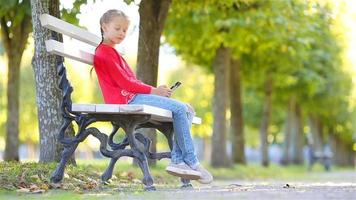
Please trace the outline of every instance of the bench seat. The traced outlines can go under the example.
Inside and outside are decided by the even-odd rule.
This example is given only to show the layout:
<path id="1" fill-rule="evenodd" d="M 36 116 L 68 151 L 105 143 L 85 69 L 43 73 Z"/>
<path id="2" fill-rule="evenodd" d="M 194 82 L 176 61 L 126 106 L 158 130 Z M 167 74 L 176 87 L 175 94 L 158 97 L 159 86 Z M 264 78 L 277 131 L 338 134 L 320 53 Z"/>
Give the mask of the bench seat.
<path id="1" fill-rule="evenodd" d="M 166 122 L 171 122 L 172 120 L 172 113 L 171 111 L 160 108 L 142 104 L 137 105 L 117 104 L 83 104 L 73 103 L 72 106 L 72 112 L 85 113 L 96 114 L 94 113 L 103 114 L 146 114 L 151 115 L 153 121 Z M 198 117 L 194 117 L 193 119 L 193 123 L 196 124 L 201 124 L 202 119 Z"/>

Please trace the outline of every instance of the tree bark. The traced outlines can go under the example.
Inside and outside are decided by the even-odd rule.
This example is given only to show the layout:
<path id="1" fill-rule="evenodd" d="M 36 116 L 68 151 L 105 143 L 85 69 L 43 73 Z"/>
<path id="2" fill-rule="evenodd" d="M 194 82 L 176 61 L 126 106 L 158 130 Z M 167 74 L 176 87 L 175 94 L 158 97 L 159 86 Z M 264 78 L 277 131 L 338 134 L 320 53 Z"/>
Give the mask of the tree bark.
<path id="1" fill-rule="evenodd" d="M 139 31 L 138 49 L 137 60 L 137 75 L 139 79 L 145 83 L 153 86 L 157 86 L 158 66 L 159 57 L 160 41 L 161 34 L 164 26 L 165 21 L 167 17 L 169 8 L 171 4 L 171 0 L 142 0 L 139 7 L 140 20 Z M 145 129 L 144 131 L 147 136 L 152 140 L 150 151 L 155 153 L 156 151 L 157 138 L 155 129 Z M 156 160 L 149 159 L 149 165 L 156 165 Z"/>
<path id="2" fill-rule="evenodd" d="M 31 32 L 31 17 L 25 14 L 25 15 L 22 21 L 15 26 L 14 27 L 14 23 L 11 28 L 7 26 L 7 20 L 13 21 L 13 17 L 10 12 L 9 15 L 5 15 L 0 18 L 1 28 L 1 40 L 4 45 L 6 53 L 8 60 L 8 71 L 7 94 L 7 111 L 6 134 L 6 139 L 4 157 L 4 161 L 19 161 L 19 155 L 18 151 L 19 145 L 19 103 L 20 81 L 20 66 L 23 52 L 27 43 L 29 33 Z"/>
<path id="3" fill-rule="evenodd" d="M 227 95 L 228 91 L 227 86 L 228 82 L 228 75 L 230 64 L 231 51 L 222 45 L 217 49 L 213 64 L 215 80 L 214 85 L 213 111 L 214 117 L 213 124 L 212 147 L 211 162 L 212 166 L 217 167 L 225 167 L 230 165 L 226 150 L 226 115 L 227 101 L 228 97 Z"/>
<path id="4" fill-rule="evenodd" d="M 264 94 L 265 92 L 265 99 L 263 109 L 262 117 L 262 121 L 260 129 L 261 150 L 262 162 L 262 166 L 267 167 L 269 166 L 268 144 L 268 130 L 270 118 L 271 111 L 271 107 L 272 83 L 272 78 L 270 74 L 269 73 L 265 83 Z"/>
<path id="5" fill-rule="evenodd" d="M 6 139 L 4 159 L 6 161 L 10 161 L 12 160 L 19 161 L 19 155 L 18 151 L 19 145 L 19 92 L 20 86 L 19 88 L 20 83 L 19 78 L 20 80 L 20 64 L 22 55 L 18 55 L 21 57 L 12 57 L 14 56 L 9 55 L 8 75 L 7 92 L 7 111 L 6 134 Z M 23 53 L 18 53 L 21 54 Z"/>
<path id="6" fill-rule="evenodd" d="M 323 148 L 323 126 L 321 122 L 318 118 L 319 117 L 313 116 L 311 113 L 309 116 L 310 131 L 310 135 L 308 137 L 308 143 L 313 149 L 315 153 L 317 151 L 322 152 Z"/>
<path id="7" fill-rule="evenodd" d="M 339 136 L 333 132 L 330 132 L 329 138 L 333 155 L 332 160 L 335 165 L 342 166 L 350 166 L 354 165 L 354 158 L 355 154 L 352 148 L 352 142 L 347 143 L 341 140 Z"/>
<path id="8" fill-rule="evenodd" d="M 294 164 L 300 165 L 303 164 L 304 160 L 303 159 L 303 150 L 304 140 L 303 131 L 302 116 L 301 109 L 298 103 L 296 103 L 295 106 L 295 128 L 293 132 L 291 143 L 292 148 L 291 155 L 291 162 Z"/>
<path id="9" fill-rule="evenodd" d="M 244 123 L 243 119 L 242 96 L 241 91 L 242 87 L 240 73 L 241 62 L 238 60 L 232 59 L 230 69 L 230 80 L 229 78 L 230 84 L 228 84 L 230 91 L 230 99 L 231 121 L 232 145 L 232 159 L 234 163 L 246 164 L 245 154 L 244 147 L 245 143 L 244 136 Z"/>
<path id="10" fill-rule="evenodd" d="M 291 136 L 293 127 L 294 119 L 293 121 L 295 110 L 295 96 L 292 96 L 289 100 L 288 104 L 287 111 L 285 126 L 285 130 L 284 135 L 285 135 L 284 139 L 283 148 L 283 153 L 281 161 L 281 164 L 286 165 L 290 164 L 290 156 L 289 151 L 290 153 L 291 140 Z"/>
<path id="11" fill-rule="evenodd" d="M 61 41 L 61 35 L 54 33 L 47 29 L 42 27 L 39 20 L 40 14 L 47 13 L 58 18 L 60 17 L 59 7 L 59 0 L 31 0 L 33 27 L 34 32 L 33 35 L 35 43 L 35 53 L 32 62 L 35 77 L 36 87 L 36 96 L 39 122 L 40 144 L 40 156 L 39 161 L 44 162 L 59 161 L 61 156 L 62 147 L 57 138 L 61 124 L 63 120 L 61 113 L 60 107 L 62 99 L 62 92 L 58 87 L 59 78 L 57 75 L 57 65 L 61 60 L 62 58 L 58 56 L 48 54 L 45 47 L 45 40 L 52 38 L 52 35 Z M 66 132 L 67 135 L 75 135 L 71 126 Z M 69 162 L 74 162 L 74 157 Z"/>

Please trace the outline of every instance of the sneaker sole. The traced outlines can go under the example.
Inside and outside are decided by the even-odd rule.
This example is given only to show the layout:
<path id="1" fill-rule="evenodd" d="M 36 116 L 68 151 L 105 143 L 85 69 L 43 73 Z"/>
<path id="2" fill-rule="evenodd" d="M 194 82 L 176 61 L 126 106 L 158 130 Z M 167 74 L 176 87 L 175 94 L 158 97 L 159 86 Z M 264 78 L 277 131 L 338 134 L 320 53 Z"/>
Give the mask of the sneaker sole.
<path id="1" fill-rule="evenodd" d="M 192 180 L 196 180 L 201 179 L 201 177 L 200 173 L 194 173 L 196 174 L 191 173 L 191 171 L 179 169 L 174 167 L 167 167 L 166 169 L 167 173 L 171 174 L 172 175 L 180 177 L 186 179 Z"/>

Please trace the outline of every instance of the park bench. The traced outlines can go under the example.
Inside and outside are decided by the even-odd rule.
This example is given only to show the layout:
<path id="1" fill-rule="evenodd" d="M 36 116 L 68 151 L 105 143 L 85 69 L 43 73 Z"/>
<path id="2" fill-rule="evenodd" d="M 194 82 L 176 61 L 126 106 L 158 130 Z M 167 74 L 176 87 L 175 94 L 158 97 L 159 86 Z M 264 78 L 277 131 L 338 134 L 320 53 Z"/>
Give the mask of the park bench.
<path id="1" fill-rule="evenodd" d="M 171 150 L 173 146 L 173 132 L 172 115 L 171 111 L 147 105 L 107 104 L 87 104 L 72 103 L 71 96 L 73 88 L 67 78 L 66 71 L 64 64 L 64 57 L 76 60 L 91 65 L 93 64 L 93 60 L 94 52 L 83 48 L 71 46 L 58 41 L 58 33 L 66 35 L 73 39 L 83 42 L 92 47 L 96 47 L 102 39 L 96 35 L 78 27 L 47 14 L 42 14 L 40 17 L 41 25 L 46 28 L 52 31 L 52 39 L 45 40 L 46 49 L 48 53 L 61 56 L 60 60 L 57 64 L 57 71 L 60 78 L 59 87 L 63 93 L 61 107 L 63 119 L 64 119 L 58 135 L 58 139 L 64 146 L 60 162 L 51 177 L 51 182 L 57 183 L 61 181 L 63 177 L 66 163 L 75 151 L 79 143 L 84 141 L 90 135 L 96 137 L 100 142 L 100 152 L 106 157 L 111 158 L 110 164 L 100 178 L 105 183 L 111 178 L 115 164 L 120 157 L 125 156 L 136 158 L 144 176 L 142 181 L 146 190 L 155 190 L 153 183 L 153 179 L 150 173 L 147 158 L 154 159 L 170 158 L 170 152 L 151 153 L 149 150 L 151 142 L 149 138 L 136 130 L 140 128 L 155 128 L 164 134 Z M 87 127 L 97 121 L 111 122 L 113 128 L 109 136 L 107 134 L 100 132 L 96 127 Z M 65 131 L 73 121 L 78 125 L 78 129 L 74 136 L 65 136 Z M 120 128 L 125 132 L 125 137 L 119 144 L 113 141 L 114 136 Z M 182 178 L 183 187 L 191 187 L 190 181 Z M 193 121 L 194 124 L 201 124 L 201 119 L 194 116 Z"/>

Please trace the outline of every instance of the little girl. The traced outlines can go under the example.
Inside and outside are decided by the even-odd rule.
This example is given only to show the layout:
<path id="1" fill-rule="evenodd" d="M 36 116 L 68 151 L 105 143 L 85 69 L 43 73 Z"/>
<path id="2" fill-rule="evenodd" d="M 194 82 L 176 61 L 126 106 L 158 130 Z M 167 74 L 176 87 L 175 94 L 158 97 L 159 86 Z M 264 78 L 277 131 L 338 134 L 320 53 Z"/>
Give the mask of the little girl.
<path id="1" fill-rule="evenodd" d="M 169 98 L 173 92 L 164 85 L 157 87 L 157 88 L 146 84 L 137 79 L 134 73 L 121 55 L 114 48 L 116 44 L 120 44 L 124 39 L 129 25 L 128 17 L 121 11 L 115 10 L 109 10 L 103 14 L 100 20 L 102 38 L 102 42 L 98 46 L 95 52 L 94 61 L 94 68 L 96 72 L 104 99 L 105 103 L 110 104 L 144 104 L 162 108 L 172 111 L 173 117 L 174 139 L 173 148 L 171 154 L 171 163 L 167 166 L 166 171 L 170 174 L 184 178 L 198 181 L 201 183 L 210 183 L 213 179 L 212 175 L 199 164 L 194 148 L 193 141 L 191 136 L 190 129 L 194 112 L 185 104 L 179 101 Z"/>

